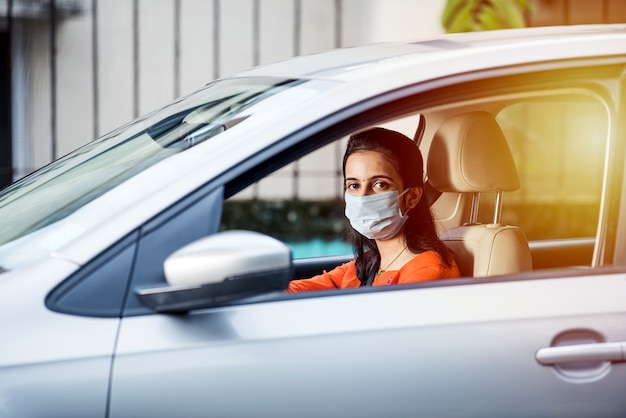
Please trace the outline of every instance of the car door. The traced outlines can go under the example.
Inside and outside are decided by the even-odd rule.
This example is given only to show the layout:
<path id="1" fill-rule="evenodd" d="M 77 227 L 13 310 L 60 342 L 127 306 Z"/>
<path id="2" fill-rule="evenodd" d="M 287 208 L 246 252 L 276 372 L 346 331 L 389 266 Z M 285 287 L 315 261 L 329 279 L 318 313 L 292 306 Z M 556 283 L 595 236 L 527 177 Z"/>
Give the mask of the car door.
<path id="1" fill-rule="evenodd" d="M 597 256 L 595 264 L 573 260 L 571 266 L 489 278 L 466 278 L 395 287 L 347 289 L 291 295 L 270 294 L 251 303 L 190 311 L 184 314 L 151 313 L 134 295 L 137 289 L 163 281 L 161 262 L 172 250 L 197 236 L 217 231 L 224 196 L 234 195 L 231 184 L 216 183 L 203 190 L 204 197 L 190 199 L 146 227 L 139 244 L 135 273 L 160 279 L 135 282 L 121 323 L 112 371 L 109 416 L 349 416 L 362 417 L 445 416 L 496 417 L 561 416 L 565 417 L 622 416 L 626 406 L 623 388 L 626 384 L 626 303 L 626 268 L 622 267 L 619 241 L 613 241 L 620 224 L 617 212 L 598 215 L 596 245 L 606 254 Z M 604 173 L 602 203 L 612 207 L 617 187 L 622 188 L 621 172 L 614 172 L 614 158 L 602 171 Z M 614 141 L 624 129 L 620 98 L 610 104 L 608 138 Z M 445 111 L 436 112 L 441 103 L 425 107 L 417 100 L 416 110 L 431 111 L 432 120 L 447 116 Z M 476 92 L 498 82 L 510 89 L 512 80 L 490 80 L 473 86 Z M 550 250 L 566 259 L 568 247 L 554 244 Z M 312 271 L 332 261 L 322 257 L 307 266 Z M 612 152 L 623 156 L 624 145 L 610 143 Z M 448 111 L 461 109 L 455 103 L 448 103 Z M 603 267 L 597 260 L 614 260 Z M 179 239 L 181 228 L 187 235 Z"/>
<path id="2" fill-rule="evenodd" d="M 543 278 L 516 277 L 510 280 L 456 281 L 398 289 L 335 291 L 322 295 L 293 296 L 279 301 L 195 311 L 184 315 L 162 314 L 125 318 L 121 327 L 113 372 L 110 416 L 357 416 L 361 417 L 400 416 L 622 416 L 626 403 L 622 389 L 626 383 L 626 367 L 622 355 L 626 338 L 626 308 L 622 300 L 626 290 L 626 272 L 569 271 Z"/>

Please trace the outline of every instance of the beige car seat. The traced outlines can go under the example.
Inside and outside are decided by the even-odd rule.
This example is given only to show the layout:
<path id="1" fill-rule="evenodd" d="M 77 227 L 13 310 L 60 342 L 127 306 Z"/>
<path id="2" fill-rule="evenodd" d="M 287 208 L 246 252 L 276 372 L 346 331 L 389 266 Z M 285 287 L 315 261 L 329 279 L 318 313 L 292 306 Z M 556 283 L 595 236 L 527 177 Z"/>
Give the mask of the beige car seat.
<path id="1" fill-rule="evenodd" d="M 480 277 L 515 273 L 532 269 L 531 253 L 524 233 L 517 226 L 501 225 L 500 220 L 502 205 L 502 195 L 504 191 L 513 191 L 519 189 L 519 177 L 509 148 L 503 133 L 494 117 L 487 112 L 477 111 L 454 116 L 442 123 L 435 134 L 428 155 L 427 166 L 428 180 L 433 187 L 440 192 L 472 193 L 473 197 L 469 221 L 462 226 L 450 229 L 441 234 L 441 239 L 455 252 L 461 273 L 465 276 Z M 493 224 L 477 224 L 480 193 L 497 192 Z"/>

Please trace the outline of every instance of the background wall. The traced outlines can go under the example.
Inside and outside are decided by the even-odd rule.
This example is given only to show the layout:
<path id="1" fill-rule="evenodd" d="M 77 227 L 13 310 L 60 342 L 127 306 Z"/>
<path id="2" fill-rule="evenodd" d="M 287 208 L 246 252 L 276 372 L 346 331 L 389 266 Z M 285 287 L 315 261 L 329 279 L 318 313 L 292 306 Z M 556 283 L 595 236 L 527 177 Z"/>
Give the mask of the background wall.
<path id="1" fill-rule="evenodd" d="M 135 118 L 193 91 L 209 81 L 250 67 L 305 54 L 381 41 L 405 40 L 442 33 L 440 19 L 446 0 L 0 0 L 0 97 L 0 187 L 24 175 L 79 146 Z M 534 13 L 526 15 L 528 26 L 569 24 L 626 22 L 626 0 L 534 0 Z"/>
<path id="2" fill-rule="evenodd" d="M 18 178 L 83 144 L 133 119 L 195 90 L 213 79 L 238 72 L 247 68 L 299 55 L 373 42 L 405 39 L 443 32 L 437 21 L 445 0 L 420 1 L 410 0 L 67 0 L 0 0 L 0 8 L 6 17 L 11 6 L 10 39 L 12 86 L 12 151 L 13 178 Z"/>

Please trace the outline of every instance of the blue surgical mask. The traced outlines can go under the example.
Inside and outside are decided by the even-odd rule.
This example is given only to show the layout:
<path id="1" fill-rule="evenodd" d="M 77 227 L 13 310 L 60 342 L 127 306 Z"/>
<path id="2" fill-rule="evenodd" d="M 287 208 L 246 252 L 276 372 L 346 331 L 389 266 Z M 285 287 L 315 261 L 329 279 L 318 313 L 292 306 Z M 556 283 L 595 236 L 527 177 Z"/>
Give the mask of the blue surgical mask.
<path id="1" fill-rule="evenodd" d="M 409 190 L 407 189 L 400 194 L 396 191 L 382 193 L 363 196 L 356 196 L 345 193 L 345 204 L 346 202 L 345 214 L 353 228 L 361 234 L 370 239 L 381 240 L 386 240 L 395 236 L 400 230 L 408 218 L 408 216 L 402 214 L 399 205 L 399 198 Z"/>

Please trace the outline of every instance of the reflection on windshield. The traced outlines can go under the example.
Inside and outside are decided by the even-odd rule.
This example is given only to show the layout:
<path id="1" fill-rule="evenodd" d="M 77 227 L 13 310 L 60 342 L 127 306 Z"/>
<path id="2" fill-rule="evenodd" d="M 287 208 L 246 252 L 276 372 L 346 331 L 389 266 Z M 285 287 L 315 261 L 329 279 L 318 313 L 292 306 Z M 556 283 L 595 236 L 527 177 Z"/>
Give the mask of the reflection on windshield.
<path id="1" fill-rule="evenodd" d="M 243 122 L 253 114 L 250 110 L 255 104 L 273 95 L 302 83 L 301 81 L 271 78 L 247 78 L 220 81 L 210 84 L 202 90 L 188 97 L 88 144 L 17 182 L 0 192 L 0 245 L 10 242 L 62 219 L 143 170 L 172 155 L 194 146 Z"/>

